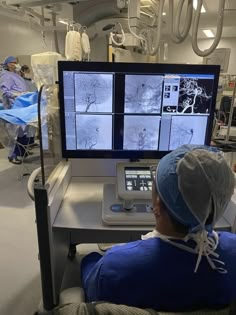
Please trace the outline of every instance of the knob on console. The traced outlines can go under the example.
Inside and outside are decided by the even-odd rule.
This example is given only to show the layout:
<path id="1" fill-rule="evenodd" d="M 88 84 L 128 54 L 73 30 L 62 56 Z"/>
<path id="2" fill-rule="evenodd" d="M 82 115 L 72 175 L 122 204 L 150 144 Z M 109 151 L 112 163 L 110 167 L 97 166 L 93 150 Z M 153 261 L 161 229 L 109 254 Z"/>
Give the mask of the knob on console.
<path id="1" fill-rule="evenodd" d="M 134 206 L 133 201 L 134 200 L 124 200 L 123 205 L 124 209 L 128 211 L 132 210 Z"/>

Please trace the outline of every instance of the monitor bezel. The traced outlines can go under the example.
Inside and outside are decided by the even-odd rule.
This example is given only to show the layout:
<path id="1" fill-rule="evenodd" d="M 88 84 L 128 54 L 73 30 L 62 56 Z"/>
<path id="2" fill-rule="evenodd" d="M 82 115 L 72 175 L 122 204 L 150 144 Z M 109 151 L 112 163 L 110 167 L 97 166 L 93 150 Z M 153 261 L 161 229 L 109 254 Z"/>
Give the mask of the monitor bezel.
<path id="1" fill-rule="evenodd" d="M 188 64 L 171 64 L 137 63 L 120 63 L 98 62 L 63 61 L 59 61 L 58 64 L 59 92 L 60 116 L 62 155 L 63 158 L 99 158 L 122 159 L 122 158 L 135 160 L 144 159 L 160 159 L 171 151 L 144 151 L 122 150 L 70 150 L 66 149 L 65 119 L 63 81 L 63 71 L 75 71 L 116 72 L 125 72 L 131 74 L 143 74 L 147 73 L 154 74 L 191 74 L 199 74 L 214 75 L 215 79 L 213 85 L 213 91 L 212 104 L 206 132 L 205 144 L 210 146 L 214 115 L 220 70 L 220 66 L 216 65 Z"/>

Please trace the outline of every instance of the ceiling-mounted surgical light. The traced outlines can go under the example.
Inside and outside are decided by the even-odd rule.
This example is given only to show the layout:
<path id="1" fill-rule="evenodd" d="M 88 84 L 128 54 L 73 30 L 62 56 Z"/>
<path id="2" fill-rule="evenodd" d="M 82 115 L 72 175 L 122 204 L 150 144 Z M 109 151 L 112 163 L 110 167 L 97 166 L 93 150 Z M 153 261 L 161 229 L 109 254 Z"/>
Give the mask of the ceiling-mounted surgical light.
<path id="1" fill-rule="evenodd" d="M 214 38 L 215 36 L 215 35 L 212 30 L 208 29 L 203 29 L 205 30 L 202 30 L 207 37 L 210 38 Z"/>
<path id="2" fill-rule="evenodd" d="M 193 0 L 193 6 L 196 11 L 197 7 L 198 0 Z M 206 11 L 205 7 L 204 6 L 203 4 L 201 8 L 201 13 L 205 13 Z"/>

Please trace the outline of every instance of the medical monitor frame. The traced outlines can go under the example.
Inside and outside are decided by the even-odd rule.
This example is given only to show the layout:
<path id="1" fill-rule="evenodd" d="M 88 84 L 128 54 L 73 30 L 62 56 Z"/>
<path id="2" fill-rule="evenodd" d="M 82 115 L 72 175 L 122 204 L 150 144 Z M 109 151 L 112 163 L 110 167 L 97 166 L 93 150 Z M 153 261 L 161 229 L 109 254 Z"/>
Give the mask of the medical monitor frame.
<path id="1" fill-rule="evenodd" d="M 158 64 L 125 63 L 58 61 L 59 77 L 59 93 L 62 147 L 62 157 L 67 158 L 126 158 L 134 160 L 143 159 L 159 159 L 180 145 L 189 143 L 210 145 L 220 67 L 212 65 Z"/>

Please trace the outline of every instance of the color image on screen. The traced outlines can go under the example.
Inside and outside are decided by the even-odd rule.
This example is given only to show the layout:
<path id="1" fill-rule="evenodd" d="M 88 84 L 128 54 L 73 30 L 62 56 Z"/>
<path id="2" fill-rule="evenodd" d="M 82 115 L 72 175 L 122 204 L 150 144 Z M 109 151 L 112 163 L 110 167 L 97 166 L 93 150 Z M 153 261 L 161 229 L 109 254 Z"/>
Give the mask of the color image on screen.
<path id="1" fill-rule="evenodd" d="M 171 126 L 170 137 L 169 150 L 173 150 L 184 144 L 204 144 L 205 140 L 205 133 L 207 125 L 208 116 L 207 115 L 197 116 L 179 116 L 175 115 L 177 116 L 172 116 L 172 121 Z"/>
<path id="2" fill-rule="evenodd" d="M 163 76 L 151 75 L 125 75 L 125 108 L 124 113 L 160 113 L 161 106 L 162 90 Z"/>
<path id="3" fill-rule="evenodd" d="M 106 150 L 104 149 L 112 150 L 112 115 L 85 115 L 80 114 L 76 115 L 77 135 L 77 148 L 83 150 Z"/>
<path id="4" fill-rule="evenodd" d="M 81 74 L 75 74 L 75 95 L 76 111 L 81 112 L 112 112 L 112 96 L 113 74 L 99 74 L 91 73 L 87 74 L 83 73 Z"/>
<path id="5" fill-rule="evenodd" d="M 160 116 L 131 116 L 125 115 L 124 120 L 124 142 L 123 146 L 124 150 L 157 150 L 158 146 L 159 127 L 160 123 Z"/>

